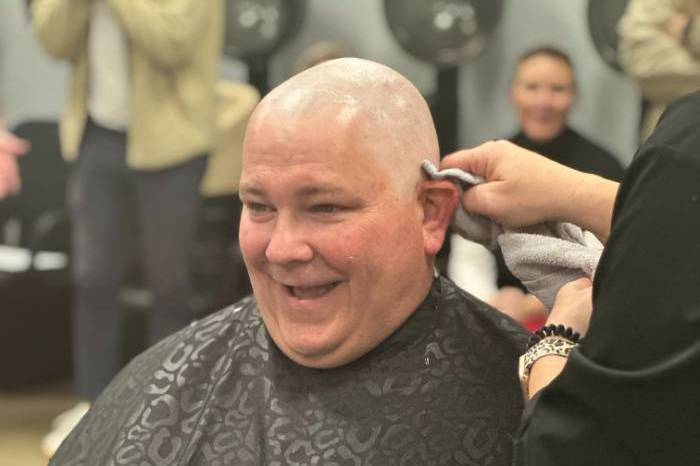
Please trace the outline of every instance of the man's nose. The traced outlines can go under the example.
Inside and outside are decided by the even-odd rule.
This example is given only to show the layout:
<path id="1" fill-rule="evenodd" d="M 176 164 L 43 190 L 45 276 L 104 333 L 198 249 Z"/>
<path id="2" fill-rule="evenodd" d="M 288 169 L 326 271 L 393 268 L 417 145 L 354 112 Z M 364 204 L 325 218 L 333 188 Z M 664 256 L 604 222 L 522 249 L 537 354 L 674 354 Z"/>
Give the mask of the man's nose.
<path id="1" fill-rule="evenodd" d="M 553 92 L 551 90 L 544 88 L 539 88 L 535 93 L 536 102 L 541 106 L 546 106 L 550 104 L 552 100 L 553 96 Z"/>
<path id="2" fill-rule="evenodd" d="M 279 264 L 285 264 L 295 262 L 309 262 L 313 257 L 313 250 L 308 241 L 309 237 L 308 232 L 298 224 L 295 220 L 286 216 L 280 215 L 277 220 L 265 252 L 266 257 L 269 262 Z"/>

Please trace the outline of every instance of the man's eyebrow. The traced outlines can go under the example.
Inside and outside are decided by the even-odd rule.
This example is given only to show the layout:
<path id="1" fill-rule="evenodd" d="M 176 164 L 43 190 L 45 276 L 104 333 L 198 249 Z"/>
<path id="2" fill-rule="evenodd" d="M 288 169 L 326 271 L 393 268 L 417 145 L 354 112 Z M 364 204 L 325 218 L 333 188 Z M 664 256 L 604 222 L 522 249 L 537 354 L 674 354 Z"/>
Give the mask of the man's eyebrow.
<path id="1" fill-rule="evenodd" d="M 316 195 L 325 194 L 340 194 L 345 192 L 345 190 L 337 186 L 333 185 L 327 185 L 321 184 L 319 185 L 306 185 L 302 187 L 296 191 L 296 195 L 300 197 L 311 197 Z"/>
<path id="2" fill-rule="evenodd" d="M 302 186 L 294 192 L 294 196 L 301 198 L 307 198 L 319 195 L 330 194 L 343 194 L 347 192 L 346 190 L 338 186 L 330 184 L 316 184 L 312 185 L 304 185 Z M 242 185 L 239 190 L 239 196 L 246 196 L 265 197 L 267 194 L 265 190 L 257 186 L 251 185 Z"/>
<path id="3" fill-rule="evenodd" d="M 265 195 L 265 191 L 255 186 L 243 185 L 239 188 L 239 196 L 243 195 L 258 196 L 263 196 Z"/>

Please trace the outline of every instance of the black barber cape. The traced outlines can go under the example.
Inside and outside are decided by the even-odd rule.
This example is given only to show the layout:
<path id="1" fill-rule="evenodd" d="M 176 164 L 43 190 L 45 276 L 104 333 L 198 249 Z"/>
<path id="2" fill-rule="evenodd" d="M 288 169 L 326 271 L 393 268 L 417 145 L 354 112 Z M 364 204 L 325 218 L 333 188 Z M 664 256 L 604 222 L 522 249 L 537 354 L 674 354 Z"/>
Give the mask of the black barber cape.
<path id="1" fill-rule="evenodd" d="M 509 465 L 512 458 L 512 442 L 524 405 L 517 377 L 517 358 L 526 339 L 517 324 L 462 291 L 447 279 L 436 279 L 425 301 L 400 329 L 367 355 L 343 367 L 326 370 L 308 369 L 293 362 L 277 349 L 268 334 L 252 297 L 189 326 L 138 356 L 116 377 L 58 451 L 50 465 L 366 465 Z"/>
<path id="2" fill-rule="evenodd" d="M 562 374 L 530 404 L 516 448 L 516 464 L 532 466 L 629 466 L 683 466 L 700 465 L 700 92 L 671 105 L 660 121 L 656 130 L 639 150 L 622 184 L 615 204 L 611 234 L 603 254 L 594 283 L 594 311 L 589 331 L 579 350 L 572 353 Z"/>
<path id="3" fill-rule="evenodd" d="M 530 139 L 521 131 L 508 139 L 513 143 L 529 150 L 533 151 L 561 164 L 576 170 L 594 174 L 615 181 L 621 181 L 625 172 L 622 166 L 612 154 L 566 125 L 560 134 L 550 141 L 543 143 L 538 143 Z M 517 287 L 526 292 L 528 291 L 521 281 L 511 273 L 506 264 L 501 249 L 499 248 L 494 252 L 498 271 L 497 284 L 499 288 L 507 286 Z"/>

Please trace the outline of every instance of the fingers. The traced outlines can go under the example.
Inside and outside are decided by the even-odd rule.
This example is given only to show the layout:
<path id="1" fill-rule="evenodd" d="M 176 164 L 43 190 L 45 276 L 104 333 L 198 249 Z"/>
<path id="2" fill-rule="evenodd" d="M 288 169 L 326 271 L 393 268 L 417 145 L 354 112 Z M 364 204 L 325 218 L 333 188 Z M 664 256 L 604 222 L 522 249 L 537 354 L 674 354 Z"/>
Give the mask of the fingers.
<path id="1" fill-rule="evenodd" d="M 497 197 L 495 193 L 498 187 L 493 183 L 499 181 L 496 172 L 499 161 L 510 148 L 511 144 L 506 141 L 490 141 L 474 148 L 458 151 L 447 156 L 441 161 L 441 169 L 452 168 L 458 168 L 484 178 L 487 182 L 481 185 L 474 186 L 466 190 L 462 198 L 462 204 L 469 213 L 493 217 L 498 206 L 494 201 Z"/>
<path id="2" fill-rule="evenodd" d="M 567 284 L 560 289 L 556 297 L 555 302 L 547 322 L 548 324 L 553 323 L 559 324 L 570 327 L 583 337 L 587 332 L 592 311 L 592 284 L 590 279 L 586 278 L 583 278 L 573 281 Z"/>
<path id="3" fill-rule="evenodd" d="M 26 153 L 29 149 L 29 144 L 26 140 L 21 139 L 6 131 L 0 125 L 0 199 L 10 194 L 18 192 L 21 186 L 19 170 L 16 158 Z"/>
<path id="4" fill-rule="evenodd" d="M 563 286 L 560 291 L 561 292 L 565 290 L 570 291 L 576 291 L 585 290 L 592 287 L 592 282 L 588 277 L 583 277 L 576 280 L 570 282 Z"/>
<path id="5" fill-rule="evenodd" d="M 486 216 L 493 218 L 498 217 L 496 210 L 497 206 L 493 201 L 495 196 L 493 184 L 483 184 L 466 189 L 462 197 L 462 204 L 469 213 Z"/>
<path id="6" fill-rule="evenodd" d="M 27 152 L 30 146 L 28 141 L 19 138 L 10 133 L 0 129 L 0 156 L 5 155 L 21 156 Z"/>
<path id="7" fill-rule="evenodd" d="M 14 156 L 7 155 L 0 153 L 0 200 L 9 194 L 16 193 L 20 188 L 20 182 L 19 169 L 16 160 Z"/>
<path id="8" fill-rule="evenodd" d="M 493 168 L 500 157 L 509 150 L 512 144 L 507 141 L 490 141 L 474 148 L 457 151 L 443 158 L 440 165 L 442 169 L 451 168 L 458 168 L 471 173 L 475 175 L 484 177 L 488 181 L 493 181 L 491 178 Z"/>

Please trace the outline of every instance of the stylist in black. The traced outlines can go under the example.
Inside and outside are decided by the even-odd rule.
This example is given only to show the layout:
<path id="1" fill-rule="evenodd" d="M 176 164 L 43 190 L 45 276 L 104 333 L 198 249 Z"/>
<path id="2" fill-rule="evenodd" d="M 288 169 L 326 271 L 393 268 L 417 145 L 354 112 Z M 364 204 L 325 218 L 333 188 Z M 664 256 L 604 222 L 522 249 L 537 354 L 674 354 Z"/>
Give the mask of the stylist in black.
<path id="1" fill-rule="evenodd" d="M 573 350 L 568 360 L 549 355 L 533 365 L 530 383 L 531 391 L 537 365 L 541 368 L 559 358 L 561 373 L 530 401 L 515 445 L 516 466 L 557 466 L 700 465 L 700 93 L 692 94 L 670 105 L 653 134 L 639 150 L 621 185 L 596 177 L 571 170 L 501 140 L 445 158 L 441 168 L 460 167 L 493 181 L 469 190 L 462 201 L 471 212 L 488 215 L 510 226 L 555 219 L 575 222 L 594 232 L 606 245 L 593 285 L 593 310 L 588 333 L 578 348 Z M 614 211 L 609 221 L 614 198 Z"/>
<path id="2" fill-rule="evenodd" d="M 700 94 L 696 93 L 670 106 L 654 133 L 639 150 L 620 188 L 615 204 L 612 230 L 594 282 L 594 307 L 589 332 L 579 351 L 573 352 L 561 375 L 541 393 L 525 420 L 517 445 L 517 465 L 693 465 L 700 464 Z"/>

